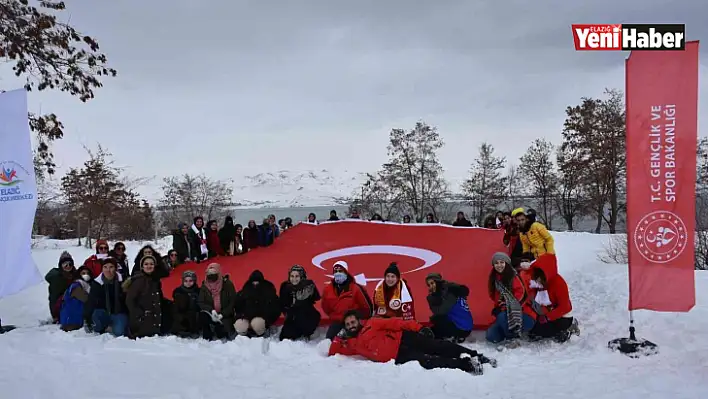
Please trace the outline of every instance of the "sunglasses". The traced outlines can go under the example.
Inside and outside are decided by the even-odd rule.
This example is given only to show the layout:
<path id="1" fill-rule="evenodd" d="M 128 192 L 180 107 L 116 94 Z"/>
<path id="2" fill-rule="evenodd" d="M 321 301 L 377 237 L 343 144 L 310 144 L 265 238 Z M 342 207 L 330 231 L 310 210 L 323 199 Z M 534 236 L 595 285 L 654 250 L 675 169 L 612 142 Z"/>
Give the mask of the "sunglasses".
<path id="1" fill-rule="evenodd" d="M 176 257 L 178 255 L 175 253 L 173 253 L 168 256 L 172 257 Z"/>
<path id="2" fill-rule="evenodd" d="M 124 251 L 125 249 L 125 247 L 121 246 L 119 246 L 114 249 L 117 251 Z"/>
<path id="3" fill-rule="evenodd" d="M 108 250 L 109 248 L 105 246 L 102 246 L 98 247 L 98 250 Z"/>

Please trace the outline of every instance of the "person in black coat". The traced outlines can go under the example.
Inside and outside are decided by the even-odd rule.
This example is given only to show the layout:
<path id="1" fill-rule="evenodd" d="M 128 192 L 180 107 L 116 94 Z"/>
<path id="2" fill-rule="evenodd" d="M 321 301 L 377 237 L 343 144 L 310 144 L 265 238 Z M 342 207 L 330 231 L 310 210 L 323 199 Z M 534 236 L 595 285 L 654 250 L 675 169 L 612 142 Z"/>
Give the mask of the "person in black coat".
<path id="1" fill-rule="evenodd" d="M 261 271 L 254 270 L 244 285 L 242 290 L 237 294 L 235 310 L 236 316 L 235 328 L 238 335 L 259 336 L 263 336 L 271 325 L 277 320 L 280 314 L 280 305 L 275 286 L 269 281 L 265 279 Z"/>
<path id="2" fill-rule="evenodd" d="M 122 242 L 117 242 L 114 246 L 113 250 L 109 251 L 108 256 L 116 259 L 117 265 L 117 271 L 122 277 L 125 281 L 130 275 L 130 269 L 128 257 L 127 257 L 125 244 Z"/>
<path id="3" fill-rule="evenodd" d="M 172 248 L 177 252 L 178 256 L 178 264 L 180 264 L 192 261 L 191 248 L 191 243 L 189 237 L 189 226 L 185 223 L 179 223 L 177 230 L 174 231 L 172 235 L 173 240 L 172 244 Z"/>
<path id="4" fill-rule="evenodd" d="M 156 278 L 162 278 L 166 277 L 170 274 L 167 266 L 162 263 L 163 256 L 159 252 L 155 250 L 153 246 L 149 245 L 145 245 L 138 252 L 134 260 L 134 265 L 131 271 L 131 276 L 135 276 L 139 272 L 141 271 L 141 260 L 145 257 L 149 256 L 154 257 L 157 261 L 155 268 Z"/>
<path id="5" fill-rule="evenodd" d="M 186 338 L 195 338 L 200 336 L 200 327 L 198 321 L 198 317 L 200 310 L 198 302 L 200 288 L 197 282 L 197 276 L 195 272 L 189 270 L 182 273 L 182 285 L 174 289 L 173 294 L 173 316 L 171 333 Z"/>
<path id="6" fill-rule="evenodd" d="M 314 332 L 318 326 L 321 318 L 319 311 L 314 306 L 321 298 L 317 288 L 312 280 L 307 279 L 306 271 L 301 265 L 294 265 L 289 272 L 289 279 L 281 284 L 279 294 L 281 308 L 284 315 L 285 319 L 280 335 L 280 340 L 289 339 L 294 340 L 302 338 L 308 339 Z"/>
<path id="7" fill-rule="evenodd" d="M 111 257 L 102 259 L 102 273 L 95 279 L 91 283 L 91 287 L 88 302 L 84 305 L 85 318 L 92 321 L 90 328 L 95 332 L 100 333 L 109 332 L 116 336 L 123 336 L 127 334 L 128 324 L 128 319 L 126 301 L 126 296 L 121 283 L 123 280 L 121 275 L 117 273 L 116 269 L 117 261 Z"/>
<path id="8" fill-rule="evenodd" d="M 68 288 L 79 276 L 74 264 L 73 258 L 67 251 L 63 251 L 59 259 L 57 267 L 50 269 L 45 276 L 45 280 L 48 284 L 49 302 L 50 313 L 54 323 L 58 323 L 60 315 L 61 303 L 65 292 Z"/>
<path id="9" fill-rule="evenodd" d="M 198 263 L 199 263 L 203 260 L 207 259 L 208 255 L 207 240 L 207 233 L 203 217 L 198 216 L 193 219 L 192 227 L 188 229 L 187 236 L 189 241 L 190 253 L 190 259 Z"/>
<path id="10" fill-rule="evenodd" d="M 453 340 L 459 343 L 463 342 L 470 334 L 473 328 L 473 320 L 471 312 L 467 303 L 467 298 L 470 292 L 468 287 L 444 280 L 439 273 L 431 273 L 426 277 L 426 281 L 429 291 L 427 299 L 432 315 L 430 318 L 431 328 L 436 338 Z"/>

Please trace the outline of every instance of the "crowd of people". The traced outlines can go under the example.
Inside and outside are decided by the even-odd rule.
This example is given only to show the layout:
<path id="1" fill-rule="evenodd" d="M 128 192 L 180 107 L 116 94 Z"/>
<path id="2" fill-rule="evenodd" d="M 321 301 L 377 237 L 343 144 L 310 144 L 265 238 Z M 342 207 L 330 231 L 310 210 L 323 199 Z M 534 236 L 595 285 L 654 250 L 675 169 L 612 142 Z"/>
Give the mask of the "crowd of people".
<path id="1" fill-rule="evenodd" d="M 293 264 L 279 287 L 266 279 L 261 271 L 255 269 L 239 289 L 213 258 L 242 255 L 257 247 L 271 245 L 293 222 L 287 218 L 277 222 L 272 214 L 259 226 L 252 220 L 245 229 L 228 216 L 220 229 L 216 222 L 196 217 L 191 225 L 182 222 L 173 235 L 173 246 L 163 258 L 153 246 L 145 245 L 136 255 L 130 268 L 125 245 L 119 241 L 110 249 L 107 240 L 97 240 L 95 253 L 77 267 L 68 251 L 61 254 L 57 266 L 46 274 L 49 285 L 49 308 L 53 321 L 66 331 L 82 329 L 99 334 L 106 333 L 133 338 L 172 334 L 180 337 L 228 340 L 237 336 L 260 337 L 275 331 L 272 327 L 282 315 L 283 324 L 278 337 L 282 340 L 310 339 L 320 323 L 322 315 L 316 306 L 317 301 L 330 322 L 324 336 L 332 341 L 329 354 L 359 355 L 374 361 L 418 362 L 425 368 L 454 368 L 477 374 L 484 363 L 496 362 L 460 345 L 470 334 L 475 324 L 467 302 L 470 288 L 444 279 L 438 272 L 426 276 L 427 302 L 432 314 L 425 327 L 416 321 L 414 293 L 394 262 L 385 267 L 384 277 L 371 294 L 350 275 L 345 260 L 334 261 L 331 282 L 325 285 L 321 294 L 302 266 Z M 494 323 L 486 330 L 486 339 L 491 343 L 516 342 L 521 338 L 536 339 L 552 338 L 563 343 L 579 331 L 578 322 L 569 315 L 572 309 L 567 283 L 559 274 L 552 236 L 535 217 L 535 211 L 518 208 L 511 212 L 500 212 L 487 220 L 484 227 L 504 230 L 504 243 L 509 250 L 492 256 L 488 284 L 489 295 L 494 304 Z M 181 285 L 173 290 L 171 301 L 163 295 L 161 279 L 171 274 L 177 266 L 181 268 Z M 205 263 L 205 280 L 199 283 L 192 266 Z M 453 225 L 472 226 L 461 211 Z M 316 215 L 310 214 L 306 223 L 317 223 Z M 339 220 L 333 210 L 329 220 Z"/>

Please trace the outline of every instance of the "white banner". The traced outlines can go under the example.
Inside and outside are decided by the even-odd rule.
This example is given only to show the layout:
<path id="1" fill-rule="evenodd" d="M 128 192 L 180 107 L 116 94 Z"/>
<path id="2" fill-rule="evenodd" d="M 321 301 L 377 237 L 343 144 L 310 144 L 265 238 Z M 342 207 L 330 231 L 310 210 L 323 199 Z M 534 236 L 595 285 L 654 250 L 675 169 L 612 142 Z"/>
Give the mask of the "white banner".
<path id="1" fill-rule="evenodd" d="M 31 256 L 31 247 L 32 229 L 37 203 L 37 190 L 33 164 L 33 157 L 28 120 L 27 92 L 23 89 L 0 93 L 0 298 L 14 294 L 43 280 Z"/>

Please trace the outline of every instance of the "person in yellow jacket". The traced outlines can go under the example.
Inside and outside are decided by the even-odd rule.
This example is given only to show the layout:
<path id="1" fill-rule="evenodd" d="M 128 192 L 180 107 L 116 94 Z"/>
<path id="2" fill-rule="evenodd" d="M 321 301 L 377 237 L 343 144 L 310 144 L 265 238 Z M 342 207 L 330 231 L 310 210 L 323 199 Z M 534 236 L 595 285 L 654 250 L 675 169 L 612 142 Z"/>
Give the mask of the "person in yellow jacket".
<path id="1" fill-rule="evenodd" d="M 523 208 L 518 208 L 511 212 L 519 228 L 519 237 L 522 243 L 523 249 L 523 253 L 532 253 L 535 259 L 544 253 L 555 254 L 554 245 L 554 240 L 552 236 L 544 225 L 536 220 L 536 210 L 530 209 L 525 212 Z"/>

